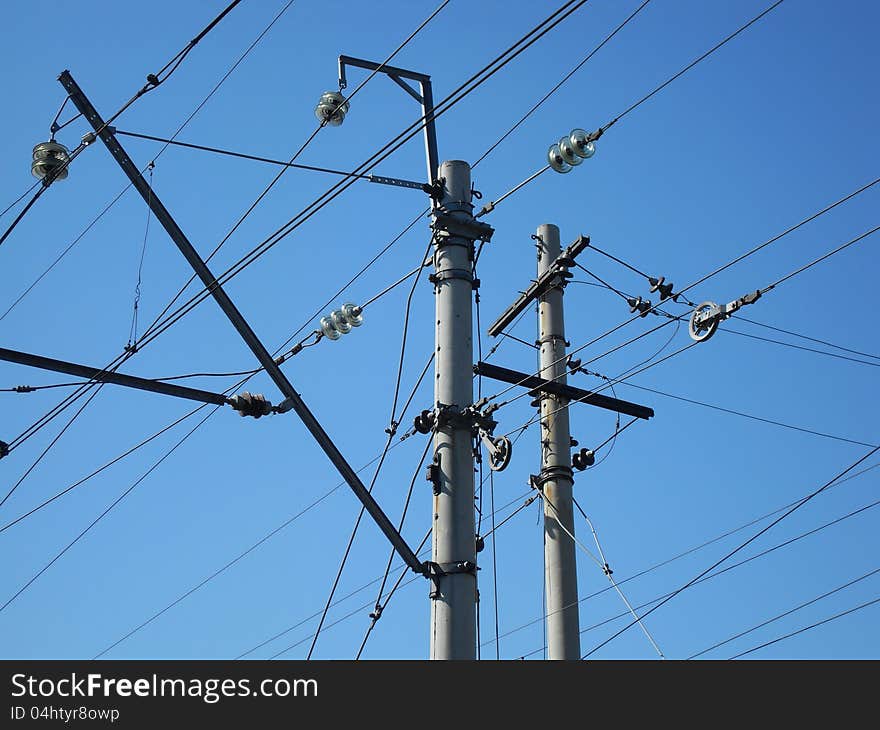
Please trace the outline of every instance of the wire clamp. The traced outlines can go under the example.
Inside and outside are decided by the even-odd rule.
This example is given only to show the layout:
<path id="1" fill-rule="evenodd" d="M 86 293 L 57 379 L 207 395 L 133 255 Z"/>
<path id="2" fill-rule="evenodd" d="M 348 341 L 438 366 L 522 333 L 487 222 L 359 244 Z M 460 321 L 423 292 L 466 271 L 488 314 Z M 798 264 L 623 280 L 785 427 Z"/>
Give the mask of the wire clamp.
<path id="1" fill-rule="evenodd" d="M 554 481 L 563 479 L 573 483 L 573 471 L 571 467 L 560 465 L 556 465 L 543 468 L 539 475 L 529 475 L 529 482 L 530 486 L 540 492 L 543 492 L 543 485 L 550 481 Z"/>
<path id="2" fill-rule="evenodd" d="M 489 243 L 495 230 L 489 225 L 475 220 L 462 220 L 449 213 L 438 213 L 435 217 L 432 227 L 438 233 L 447 234 L 441 238 L 452 237 L 464 238 L 472 242 L 478 240 Z"/>
<path id="3" fill-rule="evenodd" d="M 0 460 L 8 455 L 10 450 L 9 445 L 4 441 L 0 440 Z"/>
<path id="4" fill-rule="evenodd" d="M 691 315 L 689 323 L 689 332 L 691 339 L 697 342 L 705 341 L 711 338 L 717 330 L 720 323 L 728 318 L 742 307 L 752 304 L 761 297 L 761 290 L 756 290 L 727 304 L 719 305 L 711 301 L 704 302 L 696 306 Z"/>

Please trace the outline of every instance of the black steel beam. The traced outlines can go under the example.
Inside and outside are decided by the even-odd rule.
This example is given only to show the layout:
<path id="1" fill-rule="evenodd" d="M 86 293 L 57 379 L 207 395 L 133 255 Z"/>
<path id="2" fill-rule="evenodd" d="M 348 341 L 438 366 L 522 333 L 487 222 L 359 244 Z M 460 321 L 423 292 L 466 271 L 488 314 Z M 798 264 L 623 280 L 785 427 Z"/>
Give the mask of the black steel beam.
<path id="1" fill-rule="evenodd" d="M 311 434 L 408 566 L 417 573 L 426 574 L 427 570 L 388 518 L 284 374 L 170 214 L 69 72 L 65 70 L 58 78 L 75 106 L 91 125 L 141 196 L 255 356 L 286 399 L 284 405 L 295 411 Z"/>
<path id="2" fill-rule="evenodd" d="M 112 372 L 78 364 L 0 347 L 0 360 L 88 379 L 162 394 L 217 405 L 225 405 L 229 402 L 224 395 L 211 392 L 144 378 Z"/>
<path id="3" fill-rule="evenodd" d="M 515 385 L 520 385 L 531 390 L 556 395 L 567 399 L 572 402 L 584 403 L 608 410 L 643 419 L 649 419 L 655 415 L 652 408 L 610 397 L 595 392 L 556 382 L 483 362 L 478 362 L 474 367 L 474 372 L 489 378 Z"/>
<path id="4" fill-rule="evenodd" d="M 589 246 L 590 238 L 585 236 L 580 236 L 575 241 L 563 250 L 548 270 L 530 285 L 515 301 L 491 326 L 488 330 L 488 334 L 493 337 L 497 336 L 533 301 L 558 284 L 558 279 L 565 276 L 568 268 L 573 262 L 575 257 Z"/>

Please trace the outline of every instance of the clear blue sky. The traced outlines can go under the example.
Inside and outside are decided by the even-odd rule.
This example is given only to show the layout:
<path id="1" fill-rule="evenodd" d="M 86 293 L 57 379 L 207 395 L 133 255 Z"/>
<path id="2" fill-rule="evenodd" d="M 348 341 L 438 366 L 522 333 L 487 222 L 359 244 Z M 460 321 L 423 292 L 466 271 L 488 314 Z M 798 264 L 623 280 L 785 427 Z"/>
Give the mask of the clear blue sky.
<path id="1" fill-rule="evenodd" d="M 565 176 L 548 171 L 486 218 L 497 229 L 480 262 L 483 329 L 535 275 L 531 235 L 542 222 L 559 224 L 564 244 L 585 233 L 599 246 L 682 287 L 877 177 L 877 6 L 863 0 L 832 3 L 790 0 L 613 127 L 598 143 L 596 156 Z M 340 479 L 293 414 L 253 421 L 223 408 L 0 614 L 0 655 L 6 658 L 91 658 L 338 484 Z M 576 496 L 596 526 L 615 577 L 621 580 L 800 498 L 865 454 L 868 448 L 717 412 L 619 384 L 617 395 L 653 406 L 657 416 L 624 432 L 607 461 L 577 477 Z M 31 145 L 43 140 L 64 95 L 55 77 L 67 67 L 105 116 L 114 111 L 222 8 L 225 2 L 124 4 L 99 1 L 88 6 L 44 1 L 7 4 L 1 29 L 3 114 L 0 118 L 0 207 L 28 188 Z M 382 61 L 436 6 L 437 2 L 296 2 L 180 135 L 184 141 L 287 159 L 313 131 L 317 95 L 336 86 L 336 57 L 342 53 Z M 233 658 L 322 608 L 360 504 L 344 487 L 107 654 L 111 657 Z M 546 147 L 576 126 L 595 130 L 765 7 L 766 1 L 655 0 L 474 171 L 484 201 L 495 199 L 545 164 Z M 867 365 L 724 333 L 632 379 L 646 387 L 861 442 L 876 443 L 877 359 L 838 351 Z M 667 657 L 684 658 L 879 567 L 876 507 L 689 589 L 645 620 Z M 130 190 L 0 324 L 0 346 L 101 366 L 119 354 L 127 341 L 146 214 L 144 203 Z M 227 289 L 272 351 L 427 204 L 422 193 L 359 182 L 234 280 Z M 361 467 L 382 450 L 394 386 L 407 287 L 403 285 L 368 309 L 364 326 L 337 342 L 322 342 L 288 362 L 286 372 L 353 465 Z M 473 161 L 634 8 L 636 1 L 593 0 L 437 121 L 441 158 Z M 782 285 L 742 314 L 752 319 L 876 356 L 876 235 Z M 190 403 L 107 385 L 0 510 L 0 523 L 13 519 L 190 410 Z M 4 311 L 126 184 L 104 147 L 95 145 L 44 195 L 0 250 L 0 312 Z M 191 428 L 201 413 L 0 535 L 0 604 L 8 599 Z M 554 3 L 452 1 L 393 62 L 431 75 L 438 101 L 552 11 Z M 155 164 L 154 189 L 205 256 L 276 173 L 265 165 L 172 147 Z M 167 84 L 138 101 L 115 123 L 120 129 L 169 136 L 282 6 L 278 0 L 246 0 L 194 50 Z M 694 301 L 736 299 L 875 226 L 880 190 L 874 188 L 688 293 Z M 251 369 L 255 361 L 212 301 L 200 306 L 126 364 L 127 372 L 149 377 Z M 299 160 L 308 164 L 351 170 L 418 117 L 417 105 L 386 78 L 376 77 L 360 92 L 343 127 L 324 129 Z M 536 503 L 498 529 L 496 547 L 499 627 L 503 635 L 542 615 L 542 531 Z M 750 655 L 755 658 L 875 658 L 880 655 L 876 605 Z M 335 182 L 329 175 L 289 171 L 211 265 L 222 271 Z M 425 658 L 428 650 L 428 586 L 419 578 L 395 595 L 367 645 L 367 658 Z M 874 502 L 879 474 L 873 470 L 824 493 L 735 556 L 743 559 Z M 143 268 L 140 327 L 150 322 L 191 273 L 156 221 L 151 222 Z M 723 658 L 879 597 L 880 573 L 706 655 Z M 765 524 L 766 520 L 623 585 L 636 606 L 676 589 Z M 629 317 L 625 303 L 601 288 L 572 284 L 566 292 L 567 337 L 577 347 Z M 419 263 L 429 232 L 425 220 L 402 239 L 336 303 L 364 301 Z M 408 394 L 433 347 L 433 295 L 423 274 L 413 300 L 402 387 Z M 425 441 L 418 435 L 392 451 L 376 486 L 377 499 L 396 522 Z M 339 598 L 383 574 L 389 547 L 373 524 L 364 523 L 341 582 Z M 11 441 L 67 392 L 53 389 L 30 394 L 0 393 L 0 439 Z M 533 427 L 517 442 L 511 466 L 494 480 L 496 507 L 527 493 L 527 476 L 539 470 L 538 432 Z M 353 658 L 369 620 L 365 608 L 320 635 L 316 658 Z M 14 484 L 72 414 L 70 410 L 0 462 L 3 494 Z M 673 331 L 670 326 L 589 366 L 614 376 L 657 352 Z M 575 405 L 571 429 L 583 446 L 597 445 L 614 431 L 613 414 Z M 303 658 L 316 623 L 313 618 L 248 656 Z M 374 170 L 379 174 L 422 180 L 423 146 L 418 137 Z M 501 639 L 502 658 L 542 657 L 543 625 L 538 621 Z M 648 295 L 642 279 L 589 251 L 581 262 L 622 290 Z M 635 626 L 594 654 L 600 658 L 653 658 L 654 650 Z M 430 523 L 430 489 L 420 472 L 404 535 L 416 545 Z M 495 640 L 491 541 L 481 558 L 482 640 Z M 2 363 L 0 388 L 62 382 L 66 377 Z M 623 612 L 619 597 L 608 591 L 581 604 L 582 628 Z M 508 340 L 492 361 L 527 372 L 537 367 L 533 349 Z M 587 360 L 660 322 L 639 320 L 584 351 Z M 597 567 L 579 553 L 579 591 L 584 597 L 608 585 Z M 499 411 L 500 428 L 508 432 L 531 418 L 527 397 Z M 375 599 L 375 585 L 331 609 L 331 623 Z M 618 619 L 582 634 L 584 653 L 626 624 Z M 721 328 L 830 349 L 733 320 Z M 146 166 L 160 145 L 123 138 L 137 164 Z M 57 135 L 70 148 L 87 129 L 80 119 Z M 247 388 L 280 400 L 268 378 L 259 375 Z M 235 379 L 202 378 L 183 382 L 220 391 Z M 414 412 L 431 406 L 430 377 L 414 400 Z M 528 313 L 513 333 L 533 340 L 536 322 Z M 665 353 L 690 342 L 683 326 Z M 592 549 L 586 523 L 577 522 L 578 535 Z M 571 382 L 590 388 L 596 381 L 579 374 Z M 365 76 L 352 70 L 350 89 Z"/>

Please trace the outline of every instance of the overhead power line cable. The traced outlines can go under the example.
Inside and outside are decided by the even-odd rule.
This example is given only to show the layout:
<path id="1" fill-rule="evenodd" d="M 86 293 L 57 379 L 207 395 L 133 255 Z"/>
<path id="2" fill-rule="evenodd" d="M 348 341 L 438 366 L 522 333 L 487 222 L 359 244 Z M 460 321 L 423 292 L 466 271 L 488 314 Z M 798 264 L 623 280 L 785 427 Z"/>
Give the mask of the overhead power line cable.
<path id="1" fill-rule="evenodd" d="M 471 165 L 472 170 L 478 165 L 518 128 L 557 91 L 621 30 L 631 21 L 649 4 L 650 0 L 644 0 L 635 10 L 593 49 L 547 93 L 524 114 L 516 123 L 503 134 Z"/>
<path id="2" fill-rule="evenodd" d="M 410 139 L 418 134 L 430 120 L 435 120 L 458 103 L 583 5 L 588 0 L 569 0 L 495 59 L 480 70 L 435 106 L 429 117 L 422 116 L 379 150 L 353 170 L 350 174 L 327 190 L 217 277 L 216 281 L 222 286 L 257 260 L 357 181 L 352 175 L 360 174 L 387 158 Z M 185 314 L 211 294 L 204 288 L 178 309 L 175 314 Z"/>
<path id="3" fill-rule="evenodd" d="M 169 78 L 192 50 L 241 0 L 234 0 L 156 74 L 148 74 L 146 84 L 139 90 L 116 112 L 105 121 L 98 134 L 109 126 L 136 101 L 145 94 L 157 88 Z M 73 161 L 91 142 L 83 141 L 78 147 L 71 151 L 65 162 L 49 176 L 42 178 L 41 186 L 6 230 L 0 237 L 1 246 L 23 218 L 61 172 L 67 169 Z"/>
<path id="4" fill-rule="evenodd" d="M 875 355 L 835 344 L 828 341 L 819 339 L 774 326 L 744 317 L 738 312 L 733 315 L 733 318 L 761 327 L 799 338 L 819 344 L 825 345 L 839 350 L 864 357 L 880 360 L 880 355 Z"/>
<path id="5" fill-rule="evenodd" d="M 780 516 L 739 545 L 692 579 L 677 589 L 648 611 L 641 617 L 643 618 L 657 610 L 683 591 L 687 589 L 700 579 L 725 562 L 731 557 L 743 549 L 831 486 L 838 480 L 880 450 L 880 446 L 876 446 L 825 483 L 787 510 Z M 632 622 L 621 629 L 588 651 L 581 659 L 585 659 L 612 641 L 636 623 Z"/>
<path id="6" fill-rule="evenodd" d="M 706 575 L 699 579 L 694 585 L 701 584 L 726 574 L 731 571 L 760 559 L 777 551 L 843 522 L 876 507 L 880 506 L 880 499 L 865 505 L 835 519 L 776 544 L 771 547 Z M 628 616 L 630 612 L 624 611 L 582 629 L 579 633 L 584 634 L 620 619 Z M 640 610 L 654 606 L 674 595 L 674 591 L 656 597 L 637 606 L 635 610 Z M 610 586 L 583 598 L 580 602 L 594 598 L 611 589 Z M 523 656 L 523 657 L 540 652 L 543 647 Z M 542 619 L 536 619 L 522 627 L 536 623 Z M 507 633 L 514 633 L 517 629 Z"/>
<path id="7" fill-rule="evenodd" d="M 653 564 L 646 568 L 619 581 L 621 585 L 630 582 L 688 556 L 770 518 L 797 504 L 800 498 L 747 521 L 670 557 Z M 795 542 L 822 531 L 864 512 L 880 504 L 875 502 L 836 519 L 786 540 L 770 548 L 724 568 L 719 572 L 703 578 L 701 582 L 753 561 Z M 837 481 L 835 487 L 880 467 L 878 462 Z M 577 602 L 561 607 L 557 611 L 563 611 L 578 603 L 583 603 L 611 590 L 610 586 L 578 599 Z M 505 632 L 500 637 L 504 638 L 523 630 L 545 619 L 541 616 Z M 583 630 L 581 634 L 615 619 L 627 616 L 627 611 L 605 621 Z M 642 608 L 658 601 L 666 596 L 662 596 L 638 607 Z M 531 653 L 542 651 L 543 647 Z M 484 645 L 492 642 L 486 641 Z"/>
<path id="8" fill-rule="evenodd" d="M 258 650 L 314 619 L 319 618 L 322 613 L 321 609 L 268 638 L 233 658 L 241 659 Z M 351 591 L 344 596 L 334 601 L 333 607 L 339 606 L 347 600 L 376 584 L 382 580 L 382 576 L 378 576 L 367 583 Z M 368 602 L 346 615 L 345 619 L 362 614 L 363 611 L 369 609 L 373 603 Z M 510 507 L 522 498 L 522 496 L 497 509 L 499 513 Z M 288 650 L 312 638 L 311 635 L 288 648 Z M 426 551 L 417 551 L 420 557 L 430 554 L 430 548 Z M 398 564 L 393 570 L 405 568 L 404 564 Z M 377 455 L 371 464 L 378 460 L 380 455 Z M 324 628 L 326 629 L 335 624 L 329 624 Z M 420 576 L 414 576 L 413 580 L 417 580 Z M 344 482 L 338 486 L 344 486 Z M 409 584 L 404 582 L 403 586 Z"/>
<path id="9" fill-rule="evenodd" d="M 60 404 L 30 427 L 24 434 L 20 435 L 14 444 L 10 444 L 10 450 L 19 444 L 21 440 L 28 438 L 45 425 L 67 407 L 77 400 L 85 392 L 82 388 L 66 397 Z M 134 343 L 131 348 L 115 359 L 105 367 L 103 372 L 112 372 L 119 368 L 125 360 L 143 347 L 145 338 L 157 325 L 162 317 L 186 288 L 188 282 L 172 300 L 159 316 L 146 330 L 140 341 Z M 207 100 L 219 87 L 237 65 L 253 48 L 290 5 L 289 1 L 275 17 L 269 25 L 251 46 L 247 49 L 243 55 L 228 71 L 208 96 L 179 128 L 175 135 L 187 124 L 202 107 Z M 388 58 L 385 63 L 389 60 L 413 38 L 417 32 L 447 4 L 448 0 L 440 5 L 441 6 L 408 37 Z M 214 252 L 215 253 L 241 223 L 244 219 L 274 184 L 274 181 L 261 195 L 249 209 L 245 214 L 221 242 Z M 351 99 L 374 75 L 378 70 L 369 75 L 347 98 Z M 323 125 L 323 123 L 301 148 L 300 153 Z M 170 320 L 170 323 L 166 325 L 165 329 L 176 321 L 179 317 Z M 392 241 L 386 248 L 390 248 L 394 241 Z M 370 262 L 366 268 L 368 268 L 374 262 Z M 282 170 L 279 175 L 283 174 L 284 170 Z M 163 329 L 153 335 L 160 333 Z M 164 148 L 158 153 L 161 154 Z M 291 338 L 295 337 L 296 332 Z M 152 159 L 158 158 L 158 155 Z M 383 250 L 379 255 L 385 252 Z M 192 281 L 194 277 L 189 280 Z M 377 256 L 374 261 L 379 257 Z"/>
<path id="10" fill-rule="evenodd" d="M 869 607 L 874 605 L 880 602 L 880 596 L 870 601 L 836 614 L 817 622 L 802 627 L 792 632 L 763 643 L 730 657 L 730 659 L 737 659 L 759 650 L 819 627 L 838 619 Z"/>
<path id="11" fill-rule="evenodd" d="M 876 179 L 841 198 L 776 235 L 710 272 L 682 289 L 675 296 L 681 295 L 723 271 L 802 227 L 872 187 L 879 182 L 880 178 Z M 642 317 L 643 313 L 638 313 L 615 326 L 568 353 L 566 357 L 582 351 Z M 495 399 L 517 387 L 520 383 L 510 385 L 493 395 L 490 400 Z M 628 344 L 660 328 L 657 327 L 643 333 L 624 344 Z M 604 357 L 622 346 L 618 346 L 600 356 Z M 535 377 L 541 374 L 536 371 L 527 377 Z M 652 306 L 648 312 L 654 311 L 660 304 Z M 671 318 L 663 326 L 678 318 Z"/>
<path id="12" fill-rule="evenodd" d="M 781 4 L 784 0 L 778 0 L 735 31 L 654 89 L 603 126 L 599 128 L 596 139 L 604 133 L 619 121 L 683 75 L 692 68 L 711 55 L 773 10 Z M 483 208 L 478 217 L 490 212 L 502 201 L 550 169 L 550 165 L 546 165 L 509 191 Z M 642 9 L 639 7 L 636 12 Z"/>
<path id="13" fill-rule="evenodd" d="M 837 593 L 868 578 L 880 572 L 880 567 L 875 569 L 857 578 L 851 580 L 839 586 L 783 612 L 747 629 L 714 644 L 688 657 L 689 660 L 694 659 L 751 633 L 817 602 Z"/>

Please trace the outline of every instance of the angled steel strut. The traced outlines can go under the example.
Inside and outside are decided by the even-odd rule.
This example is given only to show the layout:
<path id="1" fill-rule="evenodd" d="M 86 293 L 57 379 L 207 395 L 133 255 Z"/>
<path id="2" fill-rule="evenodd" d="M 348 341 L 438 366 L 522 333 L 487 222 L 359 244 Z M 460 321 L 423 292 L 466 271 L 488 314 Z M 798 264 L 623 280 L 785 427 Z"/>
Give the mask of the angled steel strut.
<path id="1" fill-rule="evenodd" d="M 304 402 L 291 383 L 233 303 L 220 284 L 117 140 L 112 130 L 104 121 L 67 70 L 58 77 L 77 109 L 88 121 L 154 214 L 265 370 L 287 400 L 279 406 L 280 410 L 294 410 L 309 431 L 409 568 L 426 576 L 429 568 L 424 566 L 396 529 Z"/>

